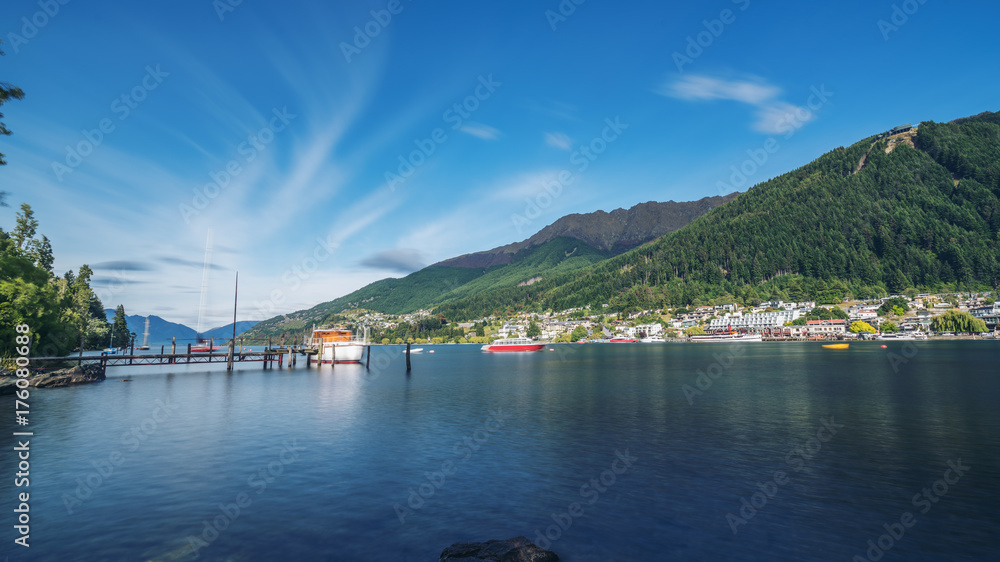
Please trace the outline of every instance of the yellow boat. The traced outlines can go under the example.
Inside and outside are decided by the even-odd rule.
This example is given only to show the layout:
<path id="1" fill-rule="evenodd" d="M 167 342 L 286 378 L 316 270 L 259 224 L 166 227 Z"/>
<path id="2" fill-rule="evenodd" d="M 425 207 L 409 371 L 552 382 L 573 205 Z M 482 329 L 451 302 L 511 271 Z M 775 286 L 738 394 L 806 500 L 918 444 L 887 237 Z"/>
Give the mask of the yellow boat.
<path id="1" fill-rule="evenodd" d="M 839 343 L 837 344 L 823 344 L 822 346 L 823 348 L 832 349 L 848 349 L 850 344 L 846 343 Z"/>

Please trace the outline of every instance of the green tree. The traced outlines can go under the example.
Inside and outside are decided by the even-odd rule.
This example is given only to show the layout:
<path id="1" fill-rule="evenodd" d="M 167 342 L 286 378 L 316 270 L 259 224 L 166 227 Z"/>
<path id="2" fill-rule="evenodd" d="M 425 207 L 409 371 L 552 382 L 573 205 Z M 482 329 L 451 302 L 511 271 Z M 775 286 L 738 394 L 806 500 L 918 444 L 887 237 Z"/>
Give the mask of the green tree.
<path id="1" fill-rule="evenodd" d="M 684 331 L 689 336 L 705 335 L 706 333 L 704 329 L 700 326 L 694 326 Z"/>
<path id="2" fill-rule="evenodd" d="M 932 319 L 931 327 L 934 331 L 941 332 L 972 333 L 982 333 L 988 331 L 984 321 L 969 314 L 971 313 L 954 310 L 950 310 Z"/>
<path id="3" fill-rule="evenodd" d="M 27 256 L 30 249 L 30 245 L 35 236 L 38 225 L 38 221 L 34 218 L 34 214 L 29 204 L 22 202 L 21 210 L 16 217 L 16 224 L 14 229 L 11 233 L 11 237 L 15 242 L 17 250 L 20 255 Z"/>
<path id="4" fill-rule="evenodd" d="M 898 326 L 894 322 L 886 321 L 881 324 L 880 328 L 883 333 L 896 333 L 900 331 Z"/>
<path id="5" fill-rule="evenodd" d="M 878 309 L 880 315 L 893 314 L 897 316 L 902 316 L 910 309 L 905 298 L 899 297 L 895 297 L 887 300 Z"/>
<path id="6" fill-rule="evenodd" d="M 124 306 L 119 304 L 116 309 L 112 327 L 112 339 L 110 344 L 115 347 L 128 347 L 131 339 L 131 332 L 128 330 Z"/>
<path id="7" fill-rule="evenodd" d="M 574 328 L 571 334 L 570 339 L 572 342 L 576 342 L 587 337 L 587 330 L 582 326 L 578 326 Z"/>
<path id="8" fill-rule="evenodd" d="M 528 327 L 526 333 L 527 337 L 531 338 L 535 338 L 541 335 L 541 330 L 535 322 L 531 322 Z"/>
<path id="9" fill-rule="evenodd" d="M 876 329 L 866 322 L 858 320 L 860 321 L 852 322 L 848 329 L 851 332 L 856 334 L 859 333 L 867 333 L 872 334 L 876 333 Z"/>

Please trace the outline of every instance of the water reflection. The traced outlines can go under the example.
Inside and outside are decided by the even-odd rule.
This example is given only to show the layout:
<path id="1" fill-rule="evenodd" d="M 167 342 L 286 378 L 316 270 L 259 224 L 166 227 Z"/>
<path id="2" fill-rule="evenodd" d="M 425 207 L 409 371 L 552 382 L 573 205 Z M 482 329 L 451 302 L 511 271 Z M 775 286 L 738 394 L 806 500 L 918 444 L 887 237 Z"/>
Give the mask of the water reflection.
<path id="1" fill-rule="evenodd" d="M 848 353 L 831 353 L 811 344 L 757 344 L 730 360 L 722 347 L 695 345 L 588 345 L 535 354 L 487 355 L 470 346 L 438 346 L 437 353 L 414 356 L 410 374 L 400 353 L 373 356 L 373 369 L 353 365 L 272 369 L 179 365 L 121 370 L 103 384 L 32 392 L 39 454 L 32 457 L 34 510 L 39 510 L 37 559 L 128 559 L 170 556 L 238 494 L 250 490 L 254 503 L 201 555 L 206 558 L 392 560 L 432 560 L 450 542 L 525 535 L 533 539 L 573 502 L 583 502 L 586 515 L 574 518 L 552 546 L 563 559 L 814 560 L 863 556 L 865 542 L 910 505 L 911 496 L 941 477 L 948 461 L 961 458 L 974 467 L 891 551 L 898 560 L 987 559 L 996 548 L 993 499 L 1000 493 L 1000 414 L 994 404 L 1000 388 L 994 365 L 998 346 L 985 342 L 930 343 L 897 367 L 877 345 L 852 345 Z M 781 469 L 789 480 L 735 535 L 725 517 Z M 69 514 L 62 499 L 115 450 L 125 459 Z M 247 481 L 277 460 L 288 441 L 305 449 L 260 491 Z M 594 498 L 580 493 L 626 452 L 638 460 Z M 716 364 L 722 372 L 690 402 L 682 389 Z M 393 506 L 407 504 L 422 485 L 427 495 L 402 524 Z M 446 478 L 433 476 L 447 460 L 456 466 Z M 0 456 L 0 471 L 13 469 L 10 455 Z M 0 428 L 13 431 L 11 416 L 3 416 Z M 169 415 L 155 415 L 160 404 L 170 405 Z M 486 426 L 500 412 L 503 422 Z"/>

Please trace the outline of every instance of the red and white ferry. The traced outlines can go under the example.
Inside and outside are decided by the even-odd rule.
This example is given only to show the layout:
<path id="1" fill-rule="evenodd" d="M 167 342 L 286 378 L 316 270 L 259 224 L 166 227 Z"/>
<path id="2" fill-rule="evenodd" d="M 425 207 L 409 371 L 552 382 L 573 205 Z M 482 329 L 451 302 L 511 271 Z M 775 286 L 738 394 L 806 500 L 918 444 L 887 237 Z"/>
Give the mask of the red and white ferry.
<path id="1" fill-rule="evenodd" d="M 538 344 L 527 338 L 511 338 L 495 340 L 494 342 L 482 346 L 482 351 L 491 352 L 520 352 L 539 351 L 545 347 L 545 344 Z"/>
<path id="2" fill-rule="evenodd" d="M 212 340 L 199 339 L 198 343 L 191 346 L 190 351 L 193 353 L 210 353 L 219 350 L 221 346 L 216 346 Z"/>

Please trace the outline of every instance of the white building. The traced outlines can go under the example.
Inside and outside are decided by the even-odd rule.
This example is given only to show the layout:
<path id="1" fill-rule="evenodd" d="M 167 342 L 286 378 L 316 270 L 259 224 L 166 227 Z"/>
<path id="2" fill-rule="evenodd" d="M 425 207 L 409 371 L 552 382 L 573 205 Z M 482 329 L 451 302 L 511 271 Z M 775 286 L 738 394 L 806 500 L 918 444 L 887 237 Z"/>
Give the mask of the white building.
<path id="1" fill-rule="evenodd" d="M 736 329 L 740 328 L 759 329 L 777 327 L 783 326 L 786 323 L 797 319 L 800 315 L 800 311 L 796 309 L 791 310 L 780 310 L 769 312 L 765 312 L 713 319 L 709 325 L 709 329 L 714 330 L 719 330 L 729 328 Z"/>
<path id="2" fill-rule="evenodd" d="M 526 327 L 524 326 L 512 324 L 506 324 L 498 330 L 498 335 L 500 338 L 517 337 L 526 337 Z"/>
<path id="3" fill-rule="evenodd" d="M 638 334 L 644 334 L 648 337 L 655 336 L 661 336 L 663 333 L 663 326 L 658 323 L 652 323 L 648 324 L 643 324 L 635 326 L 635 332 Z"/>

